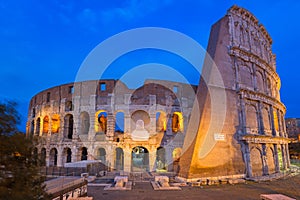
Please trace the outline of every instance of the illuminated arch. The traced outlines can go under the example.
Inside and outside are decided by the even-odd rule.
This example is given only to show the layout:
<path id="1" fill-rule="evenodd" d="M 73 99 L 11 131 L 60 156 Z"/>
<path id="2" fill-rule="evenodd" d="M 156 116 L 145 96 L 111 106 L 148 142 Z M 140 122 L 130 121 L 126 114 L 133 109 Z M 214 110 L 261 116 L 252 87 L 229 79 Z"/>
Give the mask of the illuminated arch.
<path id="1" fill-rule="evenodd" d="M 172 116 L 172 132 L 175 133 L 179 132 L 183 132 L 184 129 L 183 116 L 181 112 L 174 112 Z"/>
<path id="2" fill-rule="evenodd" d="M 103 110 L 98 110 L 95 114 L 95 128 L 94 126 L 96 134 L 106 134 L 107 130 L 107 111 Z"/>
<path id="3" fill-rule="evenodd" d="M 47 116 L 45 116 L 43 120 L 43 134 L 48 134 L 49 130 L 49 117 Z"/>
<path id="4" fill-rule="evenodd" d="M 58 114 L 54 114 L 53 116 L 52 114 L 51 122 L 52 120 L 51 133 L 59 133 L 60 127 L 60 116 Z"/>

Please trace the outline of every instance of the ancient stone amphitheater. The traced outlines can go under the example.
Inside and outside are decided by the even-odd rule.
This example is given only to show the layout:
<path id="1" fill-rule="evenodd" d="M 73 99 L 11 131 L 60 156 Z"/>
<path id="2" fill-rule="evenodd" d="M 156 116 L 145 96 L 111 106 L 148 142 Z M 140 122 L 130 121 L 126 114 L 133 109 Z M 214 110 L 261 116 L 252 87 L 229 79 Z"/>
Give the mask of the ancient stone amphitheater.
<path id="1" fill-rule="evenodd" d="M 215 63 L 205 62 L 203 69 L 206 77 L 201 77 L 198 87 L 181 83 L 158 80 L 148 80 L 140 87 L 132 90 L 120 81 L 114 80 L 102 80 L 79 82 L 62 85 L 45 90 L 34 96 L 30 102 L 27 127 L 28 136 L 37 136 L 40 142 L 35 151 L 39 153 L 46 166 L 62 166 L 66 163 L 84 160 L 99 160 L 111 169 L 130 172 L 141 171 L 156 171 L 160 172 L 173 171 L 179 176 L 187 180 L 195 180 L 201 177 L 252 177 L 269 176 L 289 169 L 290 165 L 288 150 L 288 139 L 286 134 L 284 117 L 286 109 L 280 100 L 279 90 L 281 82 L 276 70 L 275 57 L 271 50 L 272 40 L 265 28 L 250 12 L 235 5 L 228 10 L 226 15 L 212 26 L 207 52 Z M 97 91 L 90 91 L 90 84 L 97 84 Z M 218 94 L 222 94 L 216 103 L 215 98 Z M 217 83 L 219 79 L 223 81 L 220 87 Z M 199 120 L 194 120 L 195 114 L 199 115 Z M 219 77 L 215 75 L 215 71 L 219 71 Z M 195 105 L 195 97 L 199 104 Z M 219 121 L 221 115 L 225 118 Z"/>

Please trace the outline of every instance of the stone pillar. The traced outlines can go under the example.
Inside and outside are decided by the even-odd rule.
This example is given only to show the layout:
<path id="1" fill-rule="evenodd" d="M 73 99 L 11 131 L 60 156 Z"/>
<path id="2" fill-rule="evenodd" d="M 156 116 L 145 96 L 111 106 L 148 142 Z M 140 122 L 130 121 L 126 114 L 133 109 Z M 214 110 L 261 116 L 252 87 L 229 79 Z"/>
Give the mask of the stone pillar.
<path id="1" fill-rule="evenodd" d="M 252 177 L 252 169 L 250 157 L 250 151 L 249 146 L 248 144 L 244 144 L 243 146 L 244 152 L 244 161 L 246 165 L 246 176 L 248 177 Z"/>
<path id="2" fill-rule="evenodd" d="M 112 112 L 108 112 L 107 115 L 107 132 L 106 134 L 108 138 L 108 140 L 112 141 L 114 136 L 115 126 L 115 121 L 114 116 Z"/>
<path id="3" fill-rule="evenodd" d="M 46 162 L 46 166 L 49 167 L 50 165 L 50 149 L 48 149 L 50 148 L 46 149 L 46 156 L 45 160 Z"/>
<path id="4" fill-rule="evenodd" d="M 290 159 L 288 147 L 288 144 L 285 144 L 286 156 L 287 154 L 286 158 L 287 162 L 287 168 L 290 168 Z"/>
<path id="5" fill-rule="evenodd" d="M 285 147 L 282 143 L 281 148 L 282 155 L 283 169 L 286 170 L 287 168 L 286 154 Z"/>
<path id="6" fill-rule="evenodd" d="M 90 95 L 90 113 L 89 111 L 90 119 L 90 125 L 89 134 L 89 138 L 91 138 L 91 139 L 95 137 L 95 125 L 96 121 L 95 120 L 96 104 L 96 100 L 97 96 L 95 95 Z"/>
<path id="7" fill-rule="evenodd" d="M 166 134 L 169 135 L 173 135 L 172 128 L 172 113 L 168 113 L 170 114 L 167 114 L 167 121 Z"/>
<path id="8" fill-rule="evenodd" d="M 151 147 L 149 153 L 149 171 L 155 171 L 155 166 L 156 156 L 156 151 L 158 150 L 153 147 Z"/>
<path id="9" fill-rule="evenodd" d="M 168 146 L 166 147 L 165 148 L 165 157 L 167 166 L 166 167 L 168 171 L 172 171 L 173 167 L 173 158 L 172 154 L 173 152 L 173 148 L 169 146 Z"/>
<path id="10" fill-rule="evenodd" d="M 58 167 L 62 167 L 63 165 L 63 149 L 59 148 L 57 148 L 57 165 Z"/>
<path id="11" fill-rule="evenodd" d="M 272 135 L 275 136 L 276 136 L 276 132 L 274 118 L 274 111 L 273 106 L 270 106 L 270 113 L 271 119 L 270 117 L 271 123 L 271 127 Z"/>
<path id="12" fill-rule="evenodd" d="M 155 134 L 156 132 L 156 113 L 151 113 L 150 116 L 150 127 L 149 128 L 150 136 Z"/>
<path id="13" fill-rule="evenodd" d="M 131 117 L 129 113 L 127 114 L 128 113 L 124 114 L 124 133 L 126 134 L 130 134 L 132 132 L 131 127 Z"/>
<path id="14" fill-rule="evenodd" d="M 268 175 L 269 173 L 268 165 L 267 161 L 266 152 L 266 144 L 262 144 L 262 157 L 263 171 L 263 175 Z"/>
<path id="15" fill-rule="evenodd" d="M 123 149 L 124 153 L 124 171 L 127 172 L 131 172 L 131 149 L 129 148 L 125 148 Z"/>
<path id="16" fill-rule="evenodd" d="M 241 112 L 241 127 L 244 135 L 245 134 L 247 133 L 246 128 L 247 128 L 246 125 L 246 119 L 247 121 L 246 117 L 245 104 L 244 98 L 243 100 L 242 96 L 240 96 Z"/>
<path id="17" fill-rule="evenodd" d="M 107 168 L 109 171 L 115 167 L 114 164 L 115 155 L 114 152 L 114 148 L 111 146 L 107 146 L 106 151 L 107 149 L 106 156 L 106 164 Z"/>
<path id="18" fill-rule="evenodd" d="M 78 150 L 76 146 L 75 144 L 71 150 L 72 152 L 71 158 L 72 156 L 71 161 L 72 162 L 77 162 L 78 160 L 77 161 L 78 155 Z"/>
<path id="19" fill-rule="evenodd" d="M 278 148 L 277 144 L 274 144 L 274 157 L 275 167 L 275 171 L 276 173 L 280 172 L 280 168 L 278 156 L 278 149 L 276 148 Z"/>
<path id="20" fill-rule="evenodd" d="M 261 110 L 263 109 L 262 104 L 261 102 L 258 102 L 258 114 L 259 128 L 258 126 L 259 130 L 258 131 L 260 132 L 258 133 L 262 135 L 265 134 L 264 130 L 264 126 L 262 113 Z"/>
<path id="21" fill-rule="evenodd" d="M 282 128 L 282 124 L 280 119 L 281 117 L 280 113 L 278 109 L 276 109 L 277 119 L 278 127 L 278 131 L 274 130 L 276 131 L 276 135 L 277 137 L 281 135 L 279 133 L 283 131 Z"/>

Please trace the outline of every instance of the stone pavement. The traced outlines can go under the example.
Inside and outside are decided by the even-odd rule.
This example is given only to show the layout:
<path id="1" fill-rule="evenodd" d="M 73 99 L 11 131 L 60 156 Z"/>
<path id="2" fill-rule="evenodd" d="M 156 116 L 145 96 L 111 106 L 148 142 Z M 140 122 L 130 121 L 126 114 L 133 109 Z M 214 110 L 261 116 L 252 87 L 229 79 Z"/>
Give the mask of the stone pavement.
<path id="1" fill-rule="evenodd" d="M 132 190 L 128 191 L 103 191 L 104 187 L 88 187 L 88 196 L 94 197 L 94 200 L 103 199 L 136 199 L 140 200 L 161 199 L 190 199 L 188 200 L 197 199 L 220 199 L 224 200 L 229 199 L 229 200 L 238 199 L 260 199 L 260 194 L 274 194 L 278 193 L 286 195 L 293 198 L 300 199 L 300 175 L 299 175 L 285 179 L 282 179 L 269 182 L 253 183 L 255 182 L 246 182 L 246 184 L 228 185 L 230 184 L 224 185 L 209 186 L 193 187 L 188 186 L 186 187 L 180 187 L 183 189 L 180 191 L 154 191 L 150 183 L 151 182 L 137 182 L 132 186 Z"/>

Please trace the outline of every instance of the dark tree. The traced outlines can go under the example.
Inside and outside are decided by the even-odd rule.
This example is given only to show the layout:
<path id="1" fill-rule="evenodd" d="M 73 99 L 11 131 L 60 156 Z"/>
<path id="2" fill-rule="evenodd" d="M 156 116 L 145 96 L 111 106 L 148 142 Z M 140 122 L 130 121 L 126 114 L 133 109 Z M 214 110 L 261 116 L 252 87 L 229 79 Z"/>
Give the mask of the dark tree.
<path id="1" fill-rule="evenodd" d="M 40 168 L 38 164 L 37 156 L 33 152 L 34 146 L 32 138 L 26 138 L 26 134 L 18 132 L 17 125 L 20 119 L 16 109 L 16 103 L 10 102 L 5 103 L 0 103 L 0 174 L 0 199 L 22 200 L 37 199 L 47 199 L 47 195 L 45 191 L 44 178 L 40 173 Z"/>

